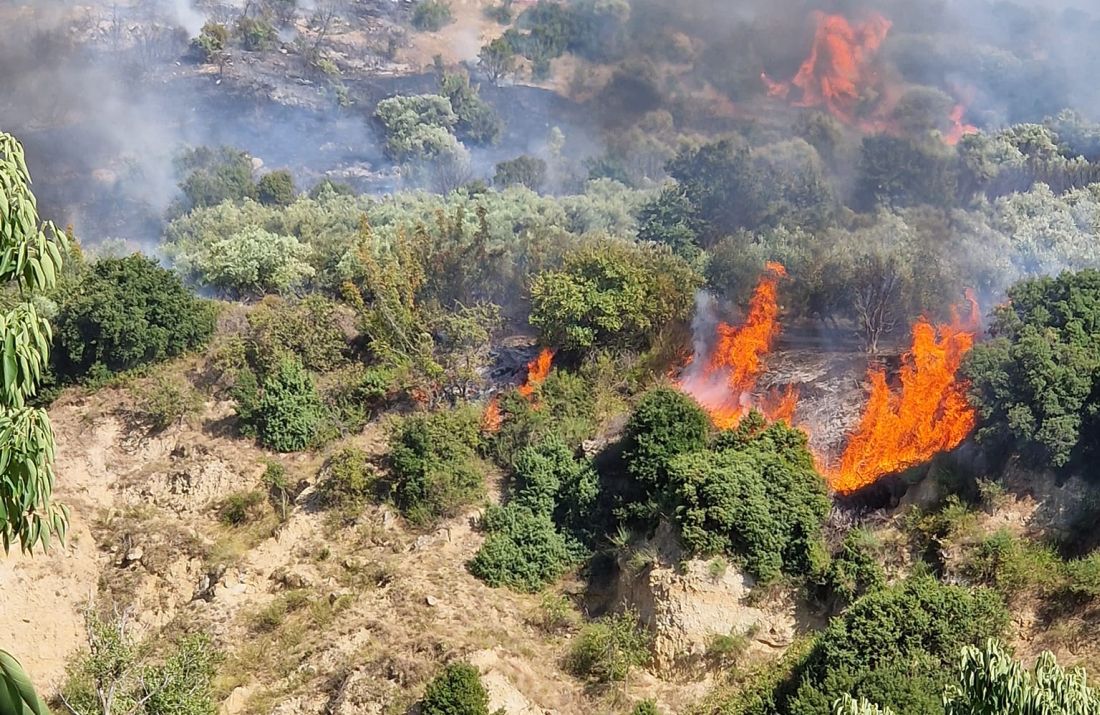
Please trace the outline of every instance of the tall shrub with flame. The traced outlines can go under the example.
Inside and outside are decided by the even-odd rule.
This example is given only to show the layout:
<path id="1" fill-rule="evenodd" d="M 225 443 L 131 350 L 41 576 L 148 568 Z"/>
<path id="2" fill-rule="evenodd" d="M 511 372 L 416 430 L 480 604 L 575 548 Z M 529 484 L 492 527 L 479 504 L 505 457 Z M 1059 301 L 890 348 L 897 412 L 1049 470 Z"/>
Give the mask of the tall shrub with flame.
<path id="1" fill-rule="evenodd" d="M 970 434 L 976 424 L 976 413 L 966 398 L 966 384 L 956 376 L 963 358 L 972 347 L 980 320 L 978 305 L 972 294 L 968 291 L 969 315 L 965 318 L 954 317 L 951 323 L 935 326 L 923 319 L 914 324 L 911 348 L 903 359 L 898 390 L 891 389 L 881 368 L 870 371 L 871 392 L 858 427 L 851 436 L 837 467 L 825 470 L 831 487 L 839 493 L 848 493 L 869 485 L 885 475 L 899 472 L 926 461 L 938 453 L 955 448 Z"/>
<path id="2" fill-rule="evenodd" d="M 521 384 L 517 390 L 522 396 L 529 400 L 533 397 L 535 391 L 540 384 L 546 380 L 551 370 L 555 350 L 548 348 L 543 348 L 538 355 L 528 363 L 525 381 Z M 486 406 L 482 416 L 481 425 L 486 432 L 494 433 L 500 430 L 503 423 L 503 417 L 499 402 L 499 396 L 494 395 Z"/>
<path id="3" fill-rule="evenodd" d="M 785 419 L 789 421 L 794 411 L 796 396 L 793 391 L 770 395 L 762 399 L 754 399 L 752 393 L 765 365 L 764 358 L 770 352 L 779 333 L 777 292 L 779 280 L 787 275 L 785 269 L 780 263 L 769 262 L 752 295 L 745 321 L 741 326 L 718 323 L 715 342 L 706 357 L 695 356 L 679 381 L 680 389 L 695 398 L 707 411 L 718 428 L 733 428 L 749 410 L 755 407 L 774 420 Z"/>

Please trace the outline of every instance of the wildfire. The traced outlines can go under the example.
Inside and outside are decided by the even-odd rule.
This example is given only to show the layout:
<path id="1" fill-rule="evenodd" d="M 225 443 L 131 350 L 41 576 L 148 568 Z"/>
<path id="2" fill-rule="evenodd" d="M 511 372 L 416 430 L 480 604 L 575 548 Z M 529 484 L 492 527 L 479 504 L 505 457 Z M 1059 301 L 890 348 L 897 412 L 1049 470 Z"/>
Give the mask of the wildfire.
<path id="1" fill-rule="evenodd" d="M 537 357 L 528 363 L 528 373 L 525 381 L 518 389 L 519 393 L 525 397 L 531 397 L 539 385 L 546 379 L 550 372 L 554 355 L 554 351 L 549 348 L 542 349 Z"/>
<path id="2" fill-rule="evenodd" d="M 944 136 L 945 143 L 952 146 L 956 145 L 965 135 L 979 132 L 977 127 L 964 123 L 966 111 L 966 106 L 961 103 L 955 106 L 949 116 L 951 127 Z"/>
<path id="3" fill-rule="evenodd" d="M 739 327 L 720 322 L 716 329 L 717 339 L 706 360 L 692 360 L 679 383 L 680 389 L 694 397 L 707 411 L 718 428 L 732 428 L 753 406 L 772 419 L 791 420 L 798 396 L 793 390 L 769 395 L 754 403 L 752 392 L 764 367 L 764 358 L 770 351 L 779 333 L 777 292 L 779 280 L 787 275 L 785 269 L 780 263 L 769 262 L 752 295 L 745 322 Z"/>
<path id="4" fill-rule="evenodd" d="M 864 23 L 853 23 L 843 16 L 815 12 L 816 27 L 812 48 L 795 76 L 789 83 L 774 82 L 763 73 L 762 77 L 770 96 L 787 98 L 792 86 L 801 90 L 801 97 L 794 105 L 804 107 L 825 106 L 830 113 L 846 123 L 856 124 L 857 109 L 864 98 L 865 90 L 878 82 L 873 66 L 873 60 L 891 28 L 891 22 L 878 13 L 870 15 Z"/>
<path id="5" fill-rule="evenodd" d="M 530 400 L 538 386 L 546 379 L 550 372 L 555 351 L 549 348 L 545 348 L 540 351 L 539 355 L 527 364 L 527 375 L 523 383 L 516 390 L 525 398 Z M 494 395 L 486 405 L 481 417 L 481 426 L 484 431 L 490 433 L 498 432 L 503 424 L 504 418 L 499 402 L 499 395 Z"/>
<path id="6" fill-rule="evenodd" d="M 857 430 L 850 438 L 837 468 L 825 471 L 832 488 L 841 493 L 849 493 L 874 482 L 884 475 L 899 472 L 926 461 L 939 452 L 953 449 L 967 437 L 975 426 L 976 415 L 966 398 L 966 384 L 956 376 L 964 355 L 972 348 L 980 319 L 980 311 L 972 293 L 968 292 L 969 313 L 965 319 L 955 317 L 950 324 L 935 326 L 923 319 L 914 326 L 911 347 L 904 359 L 900 374 L 900 389 L 891 391 L 881 368 L 870 372 L 871 393 Z"/>

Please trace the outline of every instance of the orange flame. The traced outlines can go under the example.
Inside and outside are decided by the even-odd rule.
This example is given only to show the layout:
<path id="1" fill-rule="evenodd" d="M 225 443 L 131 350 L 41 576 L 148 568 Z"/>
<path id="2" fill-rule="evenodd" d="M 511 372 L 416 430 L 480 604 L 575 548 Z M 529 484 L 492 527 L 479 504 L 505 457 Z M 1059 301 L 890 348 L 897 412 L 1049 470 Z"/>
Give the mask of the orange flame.
<path id="1" fill-rule="evenodd" d="M 966 112 L 966 106 L 961 103 L 955 106 L 949 116 L 951 127 L 944 136 L 944 142 L 951 146 L 955 146 L 966 134 L 973 134 L 979 132 L 978 128 L 972 125 L 963 123 Z"/>
<path id="2" fill-rule="evenodd" d="M 870 15 L 866 22 L 854 24 L 842 16 L 815 12 L 816 30 L 812 48 L 795 76 L 789 83 L 773 82 L 765 73 L 761 75 L 770 96 L 784 98 L 788 95 L 792 86 L 801 90 L 801 97 L 795 106 L 808 107 L 824 106 L 839 119 L 850 124 L 856 123 L 857 110 L 864 97 L 864 91 L 878 81 L 873 68 L 873 60 L 892 26 L 889 20 L 877 13 Z"/>
<path id="3" fill-rule="evenodd" d="M 554 355 L 554 351 L 549 348 L 542 349 L 537 357 L 528 363 L 528 372 L 527 377 L 523 385 L 518 388 L 518 392 L 525 397 L 530 398 L 539 385 L 547 378 L 550 372 Z"/>
<path id="4" fill-rule="evenodd" d="M 720 429 L 733 428 L 749 410 L 756 407 L 772 420 L 792 418 L 798 395 L 791 388 L 783 393 L 770 394 L 755 404 L 751 394 L 764 367 L 764 358 L 770 351 L 779 333 L 777 292 L 779 279 L 787 275 L 783 265 L 769 262 L 752 295 L 745 322 L 739 327 L 720 322 L 717 328 L 717 341 L 707 361 L 694 371 L 688 370 L 679 383 L 680 389 L 693 397 L 710 415 L 715 425 Z"/>
<path id="5" fill-rule="evenodd" d="M 481 427 L 484 432 L 491 433 L 495 433 L 499 431 L 503 423 L 503 416 L 500 407 L 498 395 L 494 395 L 487 404 L 483 412 L 481 420 Z"/>
<path id="6" fill-rule="evenodd" d="M 830 486 L 839 493 L 849 493 L 875 482 L 884 475 L 897 473 L 928 460 L 937 453 L 955 448 L 970 434 L 976 424 L 976 414 L 966 398 L 966 384 L 956 376 L 964 355 L 971 349 L 980 320 L 980 311 L 972 293 L 968 290 L 969 315 L 964 319 L 954 318 L 950 324 L 934 326 L 923 318 L 914 325 L 911 349 L 905 356 L 900 375 L 900 388 L 895 392 L 887 385 L 885 373 L 880 369 L 870 371 L 871 393 L 857 429 L 850 439 L 836 469 L 825 469 Z"/>

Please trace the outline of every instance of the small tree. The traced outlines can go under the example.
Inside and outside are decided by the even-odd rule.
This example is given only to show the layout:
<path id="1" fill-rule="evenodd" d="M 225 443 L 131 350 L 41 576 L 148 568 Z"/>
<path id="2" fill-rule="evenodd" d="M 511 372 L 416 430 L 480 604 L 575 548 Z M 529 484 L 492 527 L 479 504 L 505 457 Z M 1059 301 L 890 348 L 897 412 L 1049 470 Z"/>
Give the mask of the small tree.
<path id="1" fill-rule="evenodd" d="M 451 663 L 428 685 L 420 707 L 420 715 L 488 715 L 489 700 L 477 668 L 467 663 Z"/>
<path id="2" fill-rule="evenodd" d="M 450 4 L 441 0 L 421 0 L 414 9 L 412 19 L 413 26 L 418 30 L 432 32 L 437 32 L 454 20 Z"/>
<path id="3" fill-rule="evenodd" d="M 266 205 L 283 206 L 288 206 L 294 202 L 296 194 L 293 178 L 290 172 L 286 170 L 276 170 L 264 175 L 257 184 L 257 197 L 261 203 Z"/>
<path id="4" fill-rule="evenodd" d="M 493 84 L 497 85 L 516 71 L 517 55 L 511 43 L 507 38 L 502 36 L 493 40 L 481 48 L 479 55 L 479 66 Z"/>
<path id="5" fill-rule="evenodd" d="M 311 377 L 296 358 L 287 357 L 281 361 L 272 375 L 265 380 L 258 404 L 258 437 L 263 444 L 281 452 L 301 451 L 312 444 L 322 415 L 322 406 Z"/>

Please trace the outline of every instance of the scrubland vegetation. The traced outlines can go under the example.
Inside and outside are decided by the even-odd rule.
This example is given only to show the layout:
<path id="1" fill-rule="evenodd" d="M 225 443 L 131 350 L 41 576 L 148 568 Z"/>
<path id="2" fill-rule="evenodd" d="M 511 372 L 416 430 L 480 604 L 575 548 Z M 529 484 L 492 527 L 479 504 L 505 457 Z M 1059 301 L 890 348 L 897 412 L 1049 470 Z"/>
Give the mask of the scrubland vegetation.
<path id="1" fill-rule="evenodd" d="M 1078 480 L 1093 499 L 1098 488 L 1090 463 L 1100 445 L 1100 126 L 1058 105 L 944 141 L 952 97 L 914 80 L 882 132 L 847 125 L 824 108 L 788 108 L 789 126 L 745 115 L 705 132 L 685 94 L 666 99 L 656 67 L 632 64 L 641 50 L 680 66 L 705 45 L 649 30 L 666 12 L 658 2 L 541 1 L 522 9 L 505 2 L 488 10 L 504 31 L 481 48 L 477 69 L 435 66 L 434 92 L 384 97 L 364 117 L 409 188 L 374 196 L 325 178 L 312 187 L 284 169 L 258 172 L 247 153 L 231 147 L 194 148 L 178 158 L 179 194 L 166 215 L 158 257 L 85 255 L 94 238 L 40 223 L 18 142 L 0 134 L 0 322 L 4 327 L 0 431 L 0 524 L 4 545 L 31 550 L 65 535 L 68 515 L 52 502 L 54 444 L 46 410 L 58 396 L 118 389 L 131 395 L 131 416 L 153 435 L 202 418 L 206 403 L 228 406 L 218 429 L 270 456 L 261 485 L 228 492 L 212 511 L 219 528 L 241 540 L 267 538 L 296 513 L 322 511 L 332 544 L 351 537 L 361 516 L 383 509 L 418 537 L 472 522 L 480 540 L 462 575 L 516 596 L 542 594 L 547 637 L 563 638 L 560 666 L 604 712 L 656 713 L 657 702 L 622 696 L 634 672 L 651 665 L 655 623 L 620 603 L 600 603 L 608 582 L 706 560 L 715 582 L 734 570 L 754 600 L 782 594 L 818 619 L 770 657 L 742 658 L 752 636 L 720 632 L 698 665 L 712 689 L 693 712 L 753 715 L 1098 713 L 1100 698 L 1082 675 L 1028 649 L 1012 616 L 1022 612 L 1071 630 L 1075 644 L 1093 638 L 1100 600 L 1100 559 L 1092 536 L 1008 528 L 996 521 L 1007 468 L 1022 465 L 1035 480 Z M 977 416 L 969 459 L 941 457 L 902 476 L 930 491 L 891 512 L 834 500 L 803 428 L 750 411 L 734 429 L 721 429 L 674 381 L 690 355 L 698 291 L 742 308 L 767 261 L 783 263 L 782 320 L 884 362 L 922 315 L 945 322 L 970 288 L 990 307 L 987 333 L 965 357 L 961 374 Z M 55 705 L 78 715 L 206 715 L 215 711 L 219 669 L 251 667 L 242 648 L 197 632 L 139 643 L 122 611 L 88 608 L 88 650 L 75 656 Z M 655 106 L 617 117 L 598 153 L 581 164 L 551 149 L 503 160 L 479 177 L 467 175 L 472 151 L 499 143 L 507 127 L 477 81 L 546 80 L 564 55 L 609 68 L 608 103 L 630 82 L 651 85 Z M 424 715 L 489 714 L 489 695 L 478 668 L 450 652 L 433 654 L 439 671 L 408 684 Z M 356 596 L 308 594 L 287 590 L 249 622 L 273 668 L 279 637 L 323 627 Z M 205 26 L 190 44 L 196 62 L 223 63 L 230 50 L 263 53 L 280 42 L 277 2 L 260 13 Z M 760 100 L 759 67 L 710 44 L 705 81 L 734 101 Z M 454 18 L 448 3 L 421 0 L 403 18 L 413 30 L 444 34 Z M 15 666 L 0 669 L 16 686 L 0 695 L 43 715 Z M 526 334 L 515 375 L 496 374 L 505 338 Z M 891 48 L 899 72 L 923 49 L 911 33 Z M 349 583 L 385 582 L 390 575 L 344 564 Z M 545 375 L 524 374 L 540 347 L 556 351 Z M 1019 82 L 1002 69 L 987 81 L 1009 93 Z M 375 428 L 383 444 L 372 452 L 354 439 Z M 291 479 L 285 463 L 314 469 Z M 1094 646 L 1079 661 L 1100 667 Z M 574 620 L 573 601 L 594 607 Z"/>

